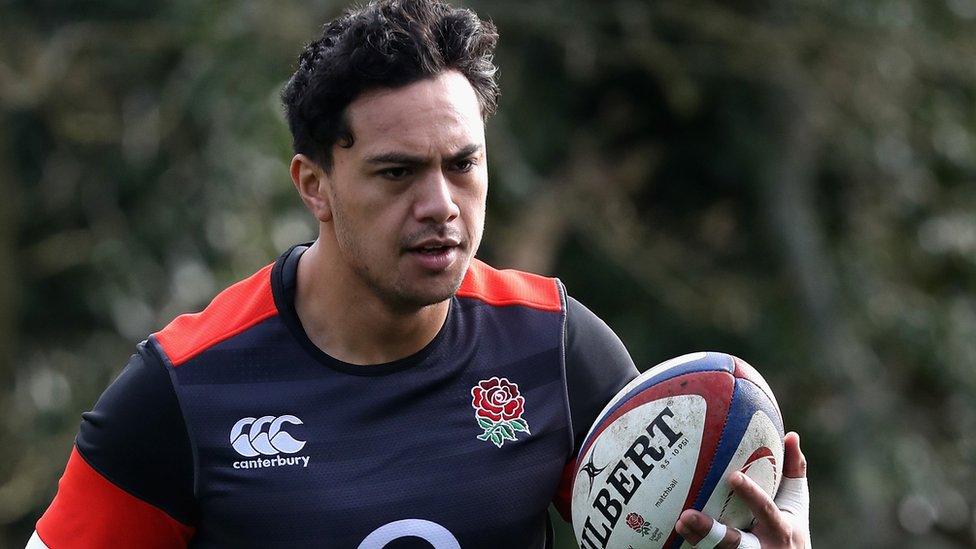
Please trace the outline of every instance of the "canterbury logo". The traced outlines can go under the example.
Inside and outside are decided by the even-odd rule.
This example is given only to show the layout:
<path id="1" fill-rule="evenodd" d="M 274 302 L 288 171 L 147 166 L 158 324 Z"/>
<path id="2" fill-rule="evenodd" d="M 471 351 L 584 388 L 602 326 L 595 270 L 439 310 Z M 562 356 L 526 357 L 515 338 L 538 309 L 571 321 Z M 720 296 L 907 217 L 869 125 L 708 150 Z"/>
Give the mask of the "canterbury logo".
<path id="1" fill-rule="evenodd" d="M 304 424 L 300 419 L 292 415 L 283 415 L 279 417 L 265 416 L 259 418 L 249 417 L 242 418 L 233 427 L 230 434 L 230 440 L 234 449 L 243 456 L 252 457 L 260 455 L 271 456 L 281 453 L 293 454 L 301 450 L 307 442 L 298 440 L 282 429 L 282 425 L 286 423 L 297 425 Z M 265 425 L 270 425 L 265 431 Z"/>

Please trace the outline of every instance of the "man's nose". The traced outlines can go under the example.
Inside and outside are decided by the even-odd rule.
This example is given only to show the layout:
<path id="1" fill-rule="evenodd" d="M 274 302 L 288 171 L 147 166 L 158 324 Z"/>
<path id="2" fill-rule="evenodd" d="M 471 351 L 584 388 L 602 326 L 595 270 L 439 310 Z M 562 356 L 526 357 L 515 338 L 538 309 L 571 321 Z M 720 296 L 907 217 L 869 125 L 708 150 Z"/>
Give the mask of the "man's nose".
<path id="1" fill-rule="evenodd" d="M 454 190 L 450 181 L 441 170 L 432 170 L 425 178 L 417 183 L 418 187 L 415 205 L 415 215 L 420 222 L 442 224 L 455 219 L 460 213 L 459 207 L 455 202 L 453 192 Z"/>

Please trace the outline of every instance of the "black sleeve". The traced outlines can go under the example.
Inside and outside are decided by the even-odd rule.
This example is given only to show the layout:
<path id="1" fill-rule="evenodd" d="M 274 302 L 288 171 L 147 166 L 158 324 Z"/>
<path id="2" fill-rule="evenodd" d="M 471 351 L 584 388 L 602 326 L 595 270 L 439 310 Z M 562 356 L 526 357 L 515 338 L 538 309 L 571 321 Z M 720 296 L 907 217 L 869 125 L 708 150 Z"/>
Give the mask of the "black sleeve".
<path id="1" fill-rule="evenodd" d="M 143 342 L 116 380 L 105 390 L 91 411 L 82 414 L 82 421 L 76 443 L 78 451 L 88 464 L 107 479 L 132 495 L 157 507 L 184 524 L 193 524 L 195 518 L 193 457 L 185 424 L 169 374 L 154 350 Z"/>
<path id="2" fill-rule="evenodd" d="M 574 435 L 574 456 L 578 453 L 584 438 L 596 417 L 613 396 L 639 373 L 630 355 L 616 334 L 598 317 L 575 299 L 567 296 L 566 357 L 567 388 Z"/>

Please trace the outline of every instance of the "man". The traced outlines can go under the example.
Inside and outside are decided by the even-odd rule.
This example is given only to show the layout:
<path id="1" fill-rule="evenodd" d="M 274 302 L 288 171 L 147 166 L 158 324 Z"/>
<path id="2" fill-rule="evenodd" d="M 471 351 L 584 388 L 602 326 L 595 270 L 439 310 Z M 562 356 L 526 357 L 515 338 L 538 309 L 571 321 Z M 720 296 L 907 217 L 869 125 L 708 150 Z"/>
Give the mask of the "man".
<path id="1" fill-rule="evenodd" d="M 546 507 L 554 501 L 566 517 L 573 459 L 592 420 L 604 405 L 637 371 L 621 343 L 605 324 L 568 295 L 558 280 L 512 271 L 497 271 L 473 258 L 482 237 L 487 184 L 484 120 L 494 111 L 498 94 L 491 57 L 498 35 L 472 12 L 429 1 L 382 1 L 349 12 L 327 26 L 321 38 L 306 48 L 282 96 L 296 151 L 289 170 L 298 194 L 320 225 L 316 242 L 293 247 L 272 264 L 219 294 L 202 313 L 182 316 L 148 338 L 84 419 L 55 500 L 39 522 L 31 543 L 39 547 L 323 546 L 328 547 L 546 547 L 553 543 Z M 681 525 L 690 539 L 710 531 L 710 518 L 690 514 Z M 774 507 L 765 521 L 784 518 Z M 736 530 L 725 543 L 738 543 Z M 779 527 L 769 539 L 783 538 Z"/>

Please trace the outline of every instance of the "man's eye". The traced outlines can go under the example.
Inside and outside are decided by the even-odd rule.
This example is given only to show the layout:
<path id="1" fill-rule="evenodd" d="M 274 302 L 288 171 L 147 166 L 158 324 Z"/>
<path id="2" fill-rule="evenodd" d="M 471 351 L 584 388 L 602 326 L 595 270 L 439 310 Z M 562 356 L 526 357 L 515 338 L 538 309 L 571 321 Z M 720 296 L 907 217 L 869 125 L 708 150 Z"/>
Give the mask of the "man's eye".
<path id="1" fill-rule="evenodd" d="M 407 178 L 411 173 L 410 169 L 405 167 L 394 167 L 382 170 L 380 173 L 384 178 L 395 180 L 399 180 Z"/>
<path id="2" fill-rule="evenodd" d="M 473 159 L 466 159 L 456 162 L 454 165 L 454 170 L 460 172 L 466 172 L 470 171 L 474 167 L 476 163 Z"/>

